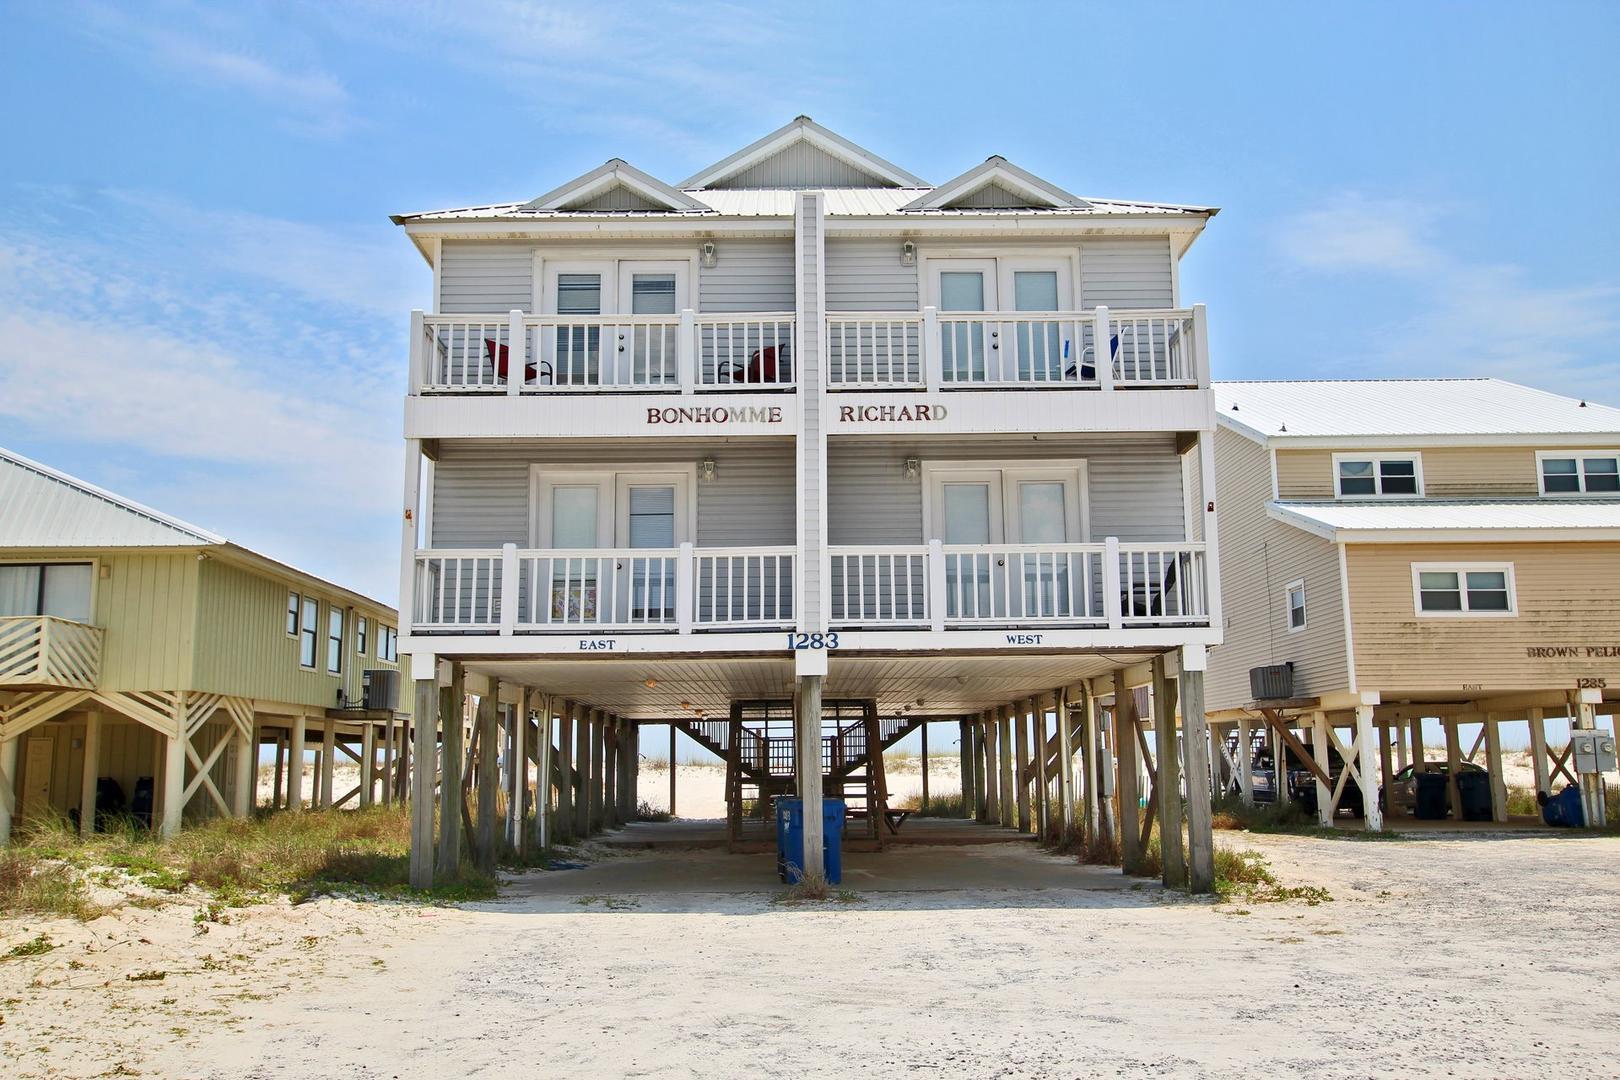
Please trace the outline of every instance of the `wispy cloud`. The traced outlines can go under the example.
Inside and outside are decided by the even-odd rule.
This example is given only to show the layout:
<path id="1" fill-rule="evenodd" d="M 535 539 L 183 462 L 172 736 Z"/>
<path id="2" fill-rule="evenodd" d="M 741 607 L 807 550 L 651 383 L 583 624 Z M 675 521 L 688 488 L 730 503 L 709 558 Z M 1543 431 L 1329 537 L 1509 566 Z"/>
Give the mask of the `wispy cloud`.
<path id="1" fill-rule="evenodd" d="M 224 9 L 208 9 L 179 1 L 137 13 L 102 3 L 77 4 L 70 24 L 105 47 L 124 55 L 132 62 L 206 88 L 243 93 L 277 110 L 284 128 L 316 137 L 338 136 L 350 130 L 357 123 L 350 95 L 340 78 L 311 64 L 267 55 L 258 43 L 272 37 L 251 19 Z"/>
<path id="2" fill-rule="evenodd" d="M 1381 279 L 1399 292 L 1399 303 L 1376 311 L 1361 310 L 1362 332 L 1342 336 L 1341 364 L 1353 364 L 1363 375 L 1490 375 L 1610 403 L 1620 403 L 1620 365 L 1614 362 L 1611 345 L 1620 326 L 1620 283 L 1609 280 L 1557 285 L 1538 281 L 1520 264 L 1471 260 L 1444 243 L 1444 230 L 1455 209 L 1345 192 L 1282 223 L 1276 243 L 1288 263 L 1307 273 Z"/>

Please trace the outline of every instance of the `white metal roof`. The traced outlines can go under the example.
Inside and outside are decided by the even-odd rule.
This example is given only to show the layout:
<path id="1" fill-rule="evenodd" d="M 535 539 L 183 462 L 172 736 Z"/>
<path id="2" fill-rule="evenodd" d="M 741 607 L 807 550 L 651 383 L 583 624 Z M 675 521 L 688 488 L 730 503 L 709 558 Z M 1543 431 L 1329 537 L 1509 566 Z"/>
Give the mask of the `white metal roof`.
<path id="1" fill-rule="evenodd" d="M 0 547 L 23 548 L 88 547 L 100 548 L 217 545 L 226 543 L 223 537 L 146 507 L 11 452 L 0 448 Z"/>
<path id="2" fill-rule="evenodd" d="M 220 535 L 148 507 L 0 447 L 0 550 L 94 550 L 128 548 L 222 548 L 255 565 L 284 571 L 382 609 L 394 610 L 384 603 L 269 556 L 238 545 Z"/>
<path id="3" fill-rule="evenodd" d="M 1620 410 L 1493 378 L 1449 379 L 1250 381 L 1218 381 L 1213 385 L 1220 423 L 1259 442 L 1280 445 L 1375 438 L 1583 435 L 1620 437 Z"/>
<path id="4" fill-rule="evenodd" d="M 1620 538 L 1620 499 L 1571 500 L 1547 498 L 1535 500 L 1433 500 L 1386 502 L 1275 502 L 1268 504 L 1268 514 L 1275 519 L 1336 541 L 1375 540 L 1384 542 L 1434 540 L 1513 539 L 1560 541 Z"/>

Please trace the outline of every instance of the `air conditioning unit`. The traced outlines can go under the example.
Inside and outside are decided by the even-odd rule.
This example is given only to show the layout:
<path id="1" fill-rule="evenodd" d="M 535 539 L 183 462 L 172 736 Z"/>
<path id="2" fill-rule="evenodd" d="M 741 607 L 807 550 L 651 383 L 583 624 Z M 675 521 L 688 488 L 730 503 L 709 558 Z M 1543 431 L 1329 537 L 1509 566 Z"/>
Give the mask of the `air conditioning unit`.
<path id="1" fill-rule="evenodd" d="M 368 669 L 363 674 L 363 709 L 370 711 L 395 711 L 398 707 L 400 684 L 400 672 L 392 669 Z"/>
<path id="2" fill-rule="evenodd" d="M 1249 672 L 1251 689 L 1251 695 L 1258 700 L 1277 700 L 1293 698 L 1293 662 L 1287 662 L 1283 664 L 1252 667 Z"/>

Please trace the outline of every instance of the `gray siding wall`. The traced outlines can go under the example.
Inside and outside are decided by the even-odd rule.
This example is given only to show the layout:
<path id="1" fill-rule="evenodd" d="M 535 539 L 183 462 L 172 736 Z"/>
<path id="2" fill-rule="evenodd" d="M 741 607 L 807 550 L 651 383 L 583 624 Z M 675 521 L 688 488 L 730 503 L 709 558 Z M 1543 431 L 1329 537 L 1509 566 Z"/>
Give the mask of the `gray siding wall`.
<path id="1" fill-rule="evenodd" d="M 697 482 L 696 544 L 701 547 L 791 545 L 796 541 L 793 450 L 788 442 L 716 444 L 708 441 L 686 447 L 667 443 L 605 447 L 598 443 L 477 442 L 443 444 L 434 471 L 432 534 L 430 546 L 441 548 L 496 548 L 509 541 L 526 547 L 529 537 L 530 465 L 538 463 L 598 466 L 605 470 L 644 464 L 689 464 L 712 456 L 716 463 L 716 480 Z"/>
<path id="2" fill-rule="evenodd" d="M 445 314 L 506 312 L 513 309 L 532 310 L 533 290 L 533 244 L 517 242 L 446 241 L 441 245 L 440 311 Z"/>
<path id="3" fill-rule="evenodd" d="M 731 177 L 710 186 L 721 189 L 760 189 L 894 186 L 806 142 L 796 142 Z"/>
<path id="4" fill-rule="evenodd" d="M 927 461 L 1007 460 L 1037 462 L 1058 458 L 1084 458 L 1087 462 L 1091 542 L 1100 542 L 1111 534 L 1124 542 L 1184 541 L 1181 464 L 1172 435 L 1084 435 L 1058 440 L 999 439 L 951 445 L 900 440 L 877 442 L 835 442 L 829 449 L 829 543 L 833 545 L 918 544 L 925 540 L 922 516 L 923 481 L 905 479 L 904 459 L 915 456 Z"/>
<path id="5" fill-rule="evenodd" d="M 1174 293 L 1172 267 L 1168 237 L 1151 238 L 1103 238 L 1087 240 L 1080 245 L 1080 273 L 1083 310 L 1105 304 L 1113 309 L 1168 308 L 1172 306 Z"/>
<path id="6" fill-rule="evenodd" d="M 621 185 L 617 185 L 588 199 L 571 204 L 568 209 L 586 211 L 652 210 L 665 209 L 662 205 L 651 200 Z"/>
<path id="7" fill-rule="evenodd" d="M 912 312 L 920 310 L 918 267 L 901 265 L 899 259 L 900 238 L 829 239 L 826 243 L 825 260 L 827 308 L 829 312 L 854 311 L 899 311 Z"/>
<path id="8" fill-rule="evenodd" d="M 718 240 L 716 267 L 699 269 L 698 310 L 708 312 L 786 312 L 794 310 L 794 241 L 790 238 L 776 239 L 760 239 Z"/>

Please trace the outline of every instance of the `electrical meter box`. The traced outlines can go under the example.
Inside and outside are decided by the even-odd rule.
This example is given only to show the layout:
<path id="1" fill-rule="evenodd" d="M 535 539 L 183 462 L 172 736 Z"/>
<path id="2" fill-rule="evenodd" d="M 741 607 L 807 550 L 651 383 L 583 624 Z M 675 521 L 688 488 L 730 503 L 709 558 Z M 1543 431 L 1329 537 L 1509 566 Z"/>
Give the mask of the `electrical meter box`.
<path id="1" fill-rule="evenodd" d="M 1601 773 L 1613 771 L 1617 768 L 1616 737 L 1600 731 L 1582 730 L 1571 730 L 1571 745 L 1576 771 L 1581 774 Z"/>

